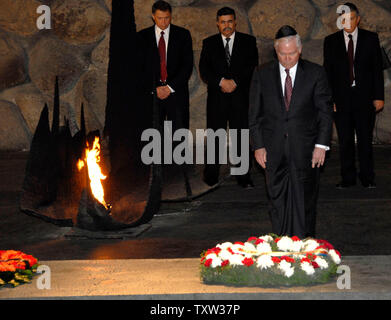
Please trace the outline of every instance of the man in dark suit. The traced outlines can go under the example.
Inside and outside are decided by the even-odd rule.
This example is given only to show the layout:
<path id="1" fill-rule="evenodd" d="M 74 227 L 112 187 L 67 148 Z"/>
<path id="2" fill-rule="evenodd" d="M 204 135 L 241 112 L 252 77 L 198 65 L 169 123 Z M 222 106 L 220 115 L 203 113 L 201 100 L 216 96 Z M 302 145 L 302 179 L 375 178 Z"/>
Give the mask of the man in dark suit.
<path id="1" fill-rule="evenodd" d="M 171 24 L 172 9 L 169 3 L 162 1 L 156 1 L 152 8 L 152 17 L 155 23 L 154 26 L 141 30 L 139 34 L 143 44 L 144 63 L 145 91 L 151 102 L 152 98 L 151 93 L 156 89 L 158 104 L 158 108 L 160 112 L 159 119 L 172 121 L 172 125 L 173 131 L 182 128 L 189 128 L 189 93 L 188 84 L 193 68 L 193 60 L 192 39 L 189 31 L 183 28 Z"/>
<path id="2" fill-rule="evenodd" d="M 334 106 L 335 121 L 339 142 L 341 173 L 342 181 L 336 185 L 339 190 L 356 185 L 355 145 L 355 133 L 357 138 L 357 143 L 359 166 L 359 178 L 363 186 L 367 188 L 376 188 L 375 180 L 372 141 L 376 113 L 384 107 L 384 83 L 381 51 L 377 34 L 358 28 L 360 17 L 357 7 L 351 3 L 345 3 L 347 9 L 343 21 L 345 29 L 325 37 L 324 43 L 324 64 L 332 91 Z"/>
<path id="3" fill-rule="evenodd" d="M 284 26 L 277 32 L 275 45 L 278 61 L 274 61 L 256 69 L 253 76 L 250 92 L 250 105 L 249 116 L 250 138 L 257 162 L 265 169 L 266 182 L 268 193 L 272 207 L 270 213 L 273 230 L 276 234 L 302 237 L 315 236 L 315 228 L 316 208 L 319 186 L 319 169 L 324 163 L 326 151 L 329 147 L 332 127 L 332 111 L 331 96 L 326 75 L 324 69 L 319 65 L 300 59 L 302 48 L 300 37 L 292 27 Z"/>
<path id="4" fill-rule="evenodd" d="M 217 12 L 217 25 L 219 33 L 207 38 L 203 40 L 203 44 L 199 66 L 201 76 L 208 88 L 207 107 L 207 128 L 215 131 L 219 129 L 227 129 L 227 121 L 230 129 L 238 129 L 237 150 L 241 151 L 240 139 L 241 133 L 240 129 L 248 129 L 248 103 L 249 89 L 252 73 L 254 69 L 258 64 L 258 54 L 255 37 L 242 33 L 236 31 L 236 18 L 235 11 L 229 7 L 224 7 Z M 204 181 L 209 185 L 215 185 L 218 181 L 220 167 L 219 163 L 218 150 L 215 150 L 215 164 L 206 164 L 204 172 Z M 251 188 L 253 185 L 249 172 L 244 175 L 237 175 L 238 184 L 245 188 Z"/>

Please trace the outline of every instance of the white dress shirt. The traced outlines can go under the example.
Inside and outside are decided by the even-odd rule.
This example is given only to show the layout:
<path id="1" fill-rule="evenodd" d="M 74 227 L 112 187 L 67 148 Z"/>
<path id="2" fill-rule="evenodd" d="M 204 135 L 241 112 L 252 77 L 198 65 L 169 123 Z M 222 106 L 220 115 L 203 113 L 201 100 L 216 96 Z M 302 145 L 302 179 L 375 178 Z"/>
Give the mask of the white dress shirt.
<path id="1" fill-rule="evenodd" d="M 283 94 L 284 97 L 285 93 L 285 83 L 287 75 L 286 71 L 285 70 L 286 68 L 281 65 L 281 63 L 280 62 L 279 66 L 281 82 Z M 292 82 L 292 88 L 294 88 L 294 84 L 296 76 L 298 63 L 296 63 L 296 65 L 289 69 L 289 74 L 291 78 Z M 318 147 L 326 150 L 326 151 L 330 150 L 329 146 L 319 145 L 321 144 L 315 144 L 315 147 Z"/>
<path id="2" fill-rule="evenodd" d="M 163 30 L 164 34 L 163 37 L 165 41 L 166 55 L 166 67 L 167 65 L 168 58 L 167 54 L 169 38 L 170 29 L 170 25 L 164 30 L 160 29 L 155 23 L 155 33 L 157 45 L 158 48 L 159 46 L 159 42 L 161 37 L 161 33 Z M 176 91 L 168 85 L 167 85 L 171 92 L 172 93 L 174 93 Z"/>
<path id="3" fill-rule="evenodd" d="M 358 33 L 358 29 L 356 26 L 356 29 L 351 33 L 350 34 L 352 35 L 353 47 L 353 57 L 355 57 L 356 49 L 357 45 Z M 348 33 L 344 30 L 343 32 L 345 41 L 346 51 L 348 51 L 348 44 L 350 39 L 349 38 L 349 33 Z M 356 85 L 355 81 L 354 79 L 352 86 L 354 86 Z M 354 73 L 354 65 L 353 67 L 353 75 Z"/>

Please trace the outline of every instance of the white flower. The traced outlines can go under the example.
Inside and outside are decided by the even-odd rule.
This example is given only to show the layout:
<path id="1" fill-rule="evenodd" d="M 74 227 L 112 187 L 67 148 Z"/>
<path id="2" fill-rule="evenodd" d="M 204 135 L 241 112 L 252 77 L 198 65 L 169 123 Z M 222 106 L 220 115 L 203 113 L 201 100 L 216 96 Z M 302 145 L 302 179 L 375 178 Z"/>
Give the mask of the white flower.
<path id="1" fill-rule="evenodd" d="M 266 242 L 272 242 L 273 240 L 273 238 L 271 236 L 267 235 L 263 236 L 258 238 Z"/>
<path id="2" fill-rule="evenodd" d="M 326 260 L 320 257 L 316 257 L 316 259 L 314 261 L 318 264 L 321 269 L 325 269 L 328 268 L 328 264 Z"/>
<path id="3" fill-rule="evenodd" d="M 315 273 L 315 269 L 314 268 L 311 264 L 306 261 L 305 261 L 301 263 L 301 268 L 307 275 L 311 275 Z"/>
<path id="4" fill-rule="evenodd" d="M 243 251 L 245 247 L 243 245 L 239 244 L 235 244 L 231 246 L 232 251 L 235 253 L 243 254 L 243 253 L 242 249 Z"/>
<path id="5" fill-rule="evenodd" d="M 285 276 L 289 278 L 290 277 L 294 274 L 294 267 L 291 267 L 291 263 L 288 262 L 284 260 L 283 260 L 279 263 L 278 268 L 280 269 L 284 272 Z"/>
<path id="6" fill-rule="evenodd" d="M 292 249 L 293 242 L 292 239 L 286 236 L 283 236 L 277 243 L 277 247 L 282 251 L 291 251 Z"/>
<path id="7" fill-rule="evenodd" d="M 219 257 L 223 260 L 229 260 L 229 258 L 233 255 L 227 250 L 223 249 L 219 252 L 218 257 Z"/>
<path id="8" fill-rule="evenodd" d="M 300 240 L 298 241 L 293 241 L 292 248 L 291 246 L 292 250 L 292 251 L 296 252 L 300 252 L 301 251 L 303 246 L 303 242 Z"/>
<path id="9" fill-rule="evenodd" d="M 244 245 L 245 250 L 256 251 L 256 250 L 255 246 L 251 243 L 247 242 L 245 242 Z"/>
<path id="10" fill-rule="evenodd" d="M 317 241 L 310 239 L 304 242 L 304 251 L 312 251 L 316 249 L 319 245 L 319 243 Z"/>
<path id="11" fill-rule="evenodd" d="M 341 260 L 339 256 L 334 249 L 330 249 L 328 253 L 334 262 L 334 263 L 339 264 L 341 263 Z"/>
<path id="12" fill-rule="evenodd" d="M 215 257 L 217 258 L 212 259 L 211 267 L 214 268 L 221 266 L 222 260 L 221 258 Z"/>
<path id="13" fill-rule="evenodd" d="M 217 247 L 223 250 L 226 249 L 227 249 L 232 246 L 232 243 L 230 242 L 224 242 L 226 243 L 219 244 L 215 247 Z"/>
<path id="14" fill-rule="evenodd" d="M 265 242 L 258 244 L 256 248 L 257 251 L 261 253 L 271 252 L 272 250 L 272 249 L 269 243 Z"/>
<path id="15" fill-rule="evenodd" d="M 261 269 L 266 269 L 272 267 L 274 264 L 270 255 L 261 255 L 257 260 L 257 267 Z"/>
<path id="16" fill-rule="evenodd" d="M 244 257 L 242 255 L 238 254 L 233 254 L 235 255 L 231 255 L 228 260 L 229 260 L 230 265 L 234 265 L 232 266 L 239 265 L 243 265 L 242 260 L 243 262 Z"/>
<path id="17" fill-rule="evenodd" d="M 218 257 L 217 256 L 215 253 L 212 253 L 208 254 L 205 258 L 205 260 L 212 259 L 212 260 Z"/>

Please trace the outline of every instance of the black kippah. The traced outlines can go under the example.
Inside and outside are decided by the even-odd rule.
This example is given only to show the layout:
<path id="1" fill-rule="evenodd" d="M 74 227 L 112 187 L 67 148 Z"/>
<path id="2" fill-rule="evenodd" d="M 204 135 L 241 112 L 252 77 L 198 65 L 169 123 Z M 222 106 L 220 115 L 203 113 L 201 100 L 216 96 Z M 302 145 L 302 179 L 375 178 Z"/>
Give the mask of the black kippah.
<path id="1" fill-rule="evenodd" d="M 296 30 L 292 27 L 288 25 L 285 25 L 281 27 L 276 34 L 275 39 L 278 39 L 290 36 L 298 35 L 297 34 Z"/>

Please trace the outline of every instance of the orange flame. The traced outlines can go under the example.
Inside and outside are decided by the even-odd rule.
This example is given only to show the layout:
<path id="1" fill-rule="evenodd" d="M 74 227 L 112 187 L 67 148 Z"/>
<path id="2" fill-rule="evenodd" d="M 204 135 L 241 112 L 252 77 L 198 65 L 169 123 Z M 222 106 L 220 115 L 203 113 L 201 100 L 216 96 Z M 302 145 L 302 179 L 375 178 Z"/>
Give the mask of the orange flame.
<path id="1" fill-rule="evenodd" d="M 84 167 L 85 162 L 87 163 L 88 173 L 90 181 L 90 185 L 92 193 L 97 200 L 103 205 L 104 205 L 106 209 L 109 209 L 109 205 L 105 202 L 104 197 L 104 190 L 101 181 L 102 180 L 106 179 L 106 176 L 103 174 L 99 165 L 100 159 L 100 150 L 99 137 L 95 137 L 91 150 L 87 142 L 87 147 L 85 151 L 85 160 L 79 160 L 77 164 L 79 171 Z"/>

